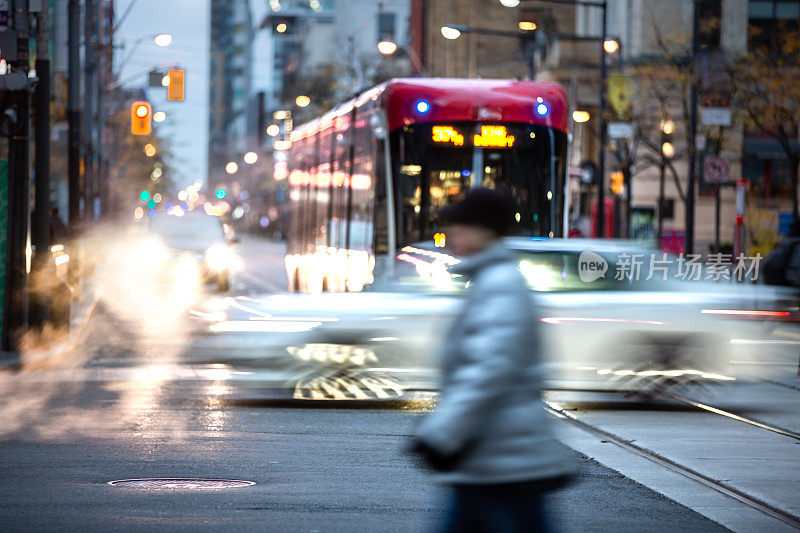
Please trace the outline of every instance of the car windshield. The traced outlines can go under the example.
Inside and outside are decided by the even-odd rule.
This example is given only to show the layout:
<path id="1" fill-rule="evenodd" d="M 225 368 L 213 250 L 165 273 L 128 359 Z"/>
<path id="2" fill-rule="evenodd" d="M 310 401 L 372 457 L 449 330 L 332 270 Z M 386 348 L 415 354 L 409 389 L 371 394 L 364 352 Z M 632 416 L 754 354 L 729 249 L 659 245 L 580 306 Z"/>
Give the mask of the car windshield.
<path id="1" fill-rule="evenodd" d="M 217 243 L 223 242 L 225 238 L 223 227 L 218 217 L 202 215 L 180 217 L 169 215 L 159 215 L 150 222 L 150 231 L 161 238 L 168 246 L 182 249 L 202 251 Z"/>

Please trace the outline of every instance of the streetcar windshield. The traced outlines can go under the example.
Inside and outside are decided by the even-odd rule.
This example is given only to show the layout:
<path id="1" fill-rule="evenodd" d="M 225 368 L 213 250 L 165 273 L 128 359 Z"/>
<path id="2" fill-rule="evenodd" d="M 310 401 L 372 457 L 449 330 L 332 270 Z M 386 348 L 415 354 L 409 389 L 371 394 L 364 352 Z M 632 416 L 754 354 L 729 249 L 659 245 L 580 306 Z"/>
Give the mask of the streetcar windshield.
<path id="1" fill-rule="evenodd" d="M 471 186 L 503 187 L 510 191 L 517 203 L 517 224 L 513 233 L 518 235 L 551 237 L 560 235 L 561 221 L 563 214 L 563 188 L 566 135 L 561 131 L 544 126 L 525 124 L 496 124 L 468 122 L 444 124 L 419 124 L 406 126 L 394 132 L 392 146 L 398 202 L 402 210 L 399 218 L 398 243 L 429 240 L 437 231 L 435 216 L 438 209 L 460 199 Z"/>

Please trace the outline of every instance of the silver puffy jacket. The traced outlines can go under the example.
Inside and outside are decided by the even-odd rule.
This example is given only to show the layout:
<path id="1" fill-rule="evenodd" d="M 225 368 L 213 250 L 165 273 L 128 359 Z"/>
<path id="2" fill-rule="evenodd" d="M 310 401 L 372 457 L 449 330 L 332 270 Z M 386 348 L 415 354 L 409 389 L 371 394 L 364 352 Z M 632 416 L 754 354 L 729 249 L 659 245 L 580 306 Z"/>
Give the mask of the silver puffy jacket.
<path id="1" fill-rule="evenodd" d="M 454 469 L 438 474 L 438 481 L 454 484 L 484 484 L 532 481 L 558 477 L 567 473 L 561 447 L 552 436 L 551 425 L 541 403 L 541 345 L 531 294 L 518 270 L 513 255 L 501 241 L 466 259 L 453 270 L 470 279 L 462 311 L 449 331 L 444 347 L 441 397 L 437 409 L 424 419 L 417 429 L 416 438 L 443 456 L 459 457 Z"/>

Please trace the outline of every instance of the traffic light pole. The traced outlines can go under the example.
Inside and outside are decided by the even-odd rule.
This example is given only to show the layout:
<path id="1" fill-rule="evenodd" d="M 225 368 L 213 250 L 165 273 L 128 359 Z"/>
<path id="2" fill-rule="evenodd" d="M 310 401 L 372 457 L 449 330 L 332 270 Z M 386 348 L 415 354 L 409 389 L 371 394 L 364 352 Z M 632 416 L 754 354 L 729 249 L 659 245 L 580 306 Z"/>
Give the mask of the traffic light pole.
<path id="1" fill-rule="evenodd" d="M 96 0 L 84 0 L 84 19 L 83 23 L 85 44 L 84 49 L 84 56 L 85 64 L 83 69 L 84 77 L 83 133 L 84 151 L 84 185 L 83 189 L 84 201 L 84 210 L 90 220 L 94 215 L 94 200 L 97 188 L 95 148 L 95 88 L 97 72 L 97 52 L 94 45 L 97 40 L 93 22 Z"/>
<path id="2" fill-rule="evenodd" d="M 696 145 L 698 88 L 695 74 L 692 78 L 690 99 L 689 150 L 689 169 L 688 184 L 686 196 L 685 229 L 685 254 L 693 254 L 694 244 L 695 204 L 696 169 L 697 150 Z M 693 0 L 692 57 L 693 72 L 696 72 L 696 60 L 699 49 L 700 13 L 699 0 Z"/>
<path id="3" fill-rule="evenodd" d="M 35 212 L 32 222 L 31 239 L 35 250 L 32 260 L 32 273 L 37 274 L 45 274 L 49 263 L 50 229 L 50 65 L 48 53 L 49 28 L 47 15 L 49 10 L 44 9 L 38 14 L 37 35 L 37 51 L 35 67 L 39 80 L 34 93 L 35 143 Z M 32 324 L 41 327 L 49 318 L 50 294 L 45 288 L 33 292 L 31 299 L 31 311 L 30 320 Z"/>
<path id="4" fill-rule="evenodd" d="M 605 157 L 607 138 L 607 132 L 605 114 L 606 109 L 607 75 L 605 40 L 607 33 L 607 2 L 604 0 L 601 6 L 602 16 L 601 53 L 599 102 L 598 113 L 599 147 L 597 184 L 598 188 L 597 229 L 598 238 L 603 238 L 605 235 Z"/>
<path id="5" fill-rule="evenodd" d="M 68 111 L 68 191 L 69 221 L 70 231 L 74 232 L 81 219 L 81 213 L 80 196 L 81 192 L 80 175 L 80 151 L 81 136 L 80 127 L 81 123 L 80 114 L 80 32 L 79 28 L 80 16 L 80 7 L 79 0 L 69 0 L 68 7 Z"/>

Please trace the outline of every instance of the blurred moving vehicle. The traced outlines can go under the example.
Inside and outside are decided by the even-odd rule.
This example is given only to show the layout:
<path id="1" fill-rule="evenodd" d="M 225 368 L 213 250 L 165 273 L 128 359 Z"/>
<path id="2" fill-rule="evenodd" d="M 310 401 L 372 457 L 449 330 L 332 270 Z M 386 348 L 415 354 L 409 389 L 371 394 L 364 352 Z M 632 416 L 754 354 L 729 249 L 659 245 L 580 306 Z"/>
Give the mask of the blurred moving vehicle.
<path id="1" fill-rule="evenodd" d="M 159 238 L 160 242 L 168 248 L 170 255 L 174 258 L 189 258 L 198 264 L 203 282 L 215 282 L 219 291 L 228 291 L 230 287 L 230 276 L 237 263 L 237 258 L 226 237 L 222 222 L 218 217 L 195 212 L 189 212 L 182 216 L 161 214 L 150 220 L 149 229 L 151 233 Z"/>
<path id="2" fill-rule="evenodd" d="M 770 356 L 761 349 L 773 324 L 796 323 L 799 315 L 793 291 L 761 285 L 675 279 L 672 265 L 662 263 L 663 271 L 637 273 L 624 266 L 632 256 L 667 261 L 663 254 L 625 242 L 568 239 L 508 238 L 507 245 L 518 254 L 520 270 L 528 282 L 546 344 L 547 387 L 551 389 L 640 391 L 652 393 L 677 387 L 730 382 L 747 375 L 743 362 L 756 362 Z M 284 295 L 267 303 L 266 312 L 313 316 L 318 322 L 296 346 L 366 346 L 375 357 L 371 365 L 411 388 L 433 387 L 439 340 L 458 310 L 465 281 L 451 276 L 446 268 L 460 260 L 429 242 L 401 248 L 392 274 L 361 294 Z"/>

